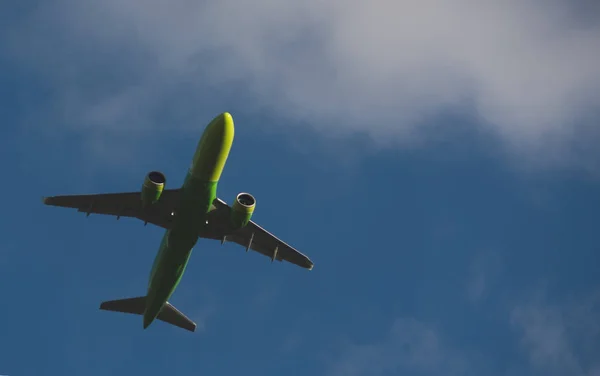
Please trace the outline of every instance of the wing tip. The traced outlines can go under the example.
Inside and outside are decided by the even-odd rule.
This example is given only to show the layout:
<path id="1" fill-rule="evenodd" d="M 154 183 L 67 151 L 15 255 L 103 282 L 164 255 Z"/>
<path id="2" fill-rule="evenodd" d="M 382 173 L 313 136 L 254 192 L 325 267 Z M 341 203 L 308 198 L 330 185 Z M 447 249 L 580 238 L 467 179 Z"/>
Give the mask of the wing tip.
<path id="1" fill-rule="evenodd" d="M 50 197 L 42 196 L 42 203 L 46 205 L 48 205 L 50 201 Z"/>

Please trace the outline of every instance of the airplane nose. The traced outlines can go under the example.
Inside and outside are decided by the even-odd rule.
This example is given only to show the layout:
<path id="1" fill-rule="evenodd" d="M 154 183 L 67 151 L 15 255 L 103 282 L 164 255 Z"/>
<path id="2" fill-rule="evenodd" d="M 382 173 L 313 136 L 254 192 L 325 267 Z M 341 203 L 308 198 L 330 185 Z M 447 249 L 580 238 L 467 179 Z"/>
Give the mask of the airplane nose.
<path id="1" fill-rule="evenodd" d="M 234 122 L 231 113 L 224 112 L 213 118 L 206 128 L 199 142 L 195 153 L 193 159 L 191 170 L 191 174 L 198 179 L 211 182 L 215 182 L 219 180 L 231 148 L 233 142 L 235 130 L 234 129 Z"/>
<path id="2" fill-rule="evenodd" d="M 221 133 L 226 138 L 230 138 L 227 136 L 233 136 L 234 130 L 234 125 L 233 118 L 231 114 L 227 112 L 223 112 L 215 117 L 211 122 L 207 128 L 209 128 L 211 133 Z"/>
<path id="3" fill-rule="evenodd" d="M 235 131 L 233 118 L 231 114 L 227 112 L 223 112 L 215 117 L 206 128 L 202 138 L 214 147 L 217 146 L 228 150 L 233 140 Z"/>
<path id="4" fill-rule="evenodd" d="M 232 122 L 232 115 L 228 112 L 223 112 L 215 117 L 215 121 L 216 120 L 222 123 L 231 122 Z"/>

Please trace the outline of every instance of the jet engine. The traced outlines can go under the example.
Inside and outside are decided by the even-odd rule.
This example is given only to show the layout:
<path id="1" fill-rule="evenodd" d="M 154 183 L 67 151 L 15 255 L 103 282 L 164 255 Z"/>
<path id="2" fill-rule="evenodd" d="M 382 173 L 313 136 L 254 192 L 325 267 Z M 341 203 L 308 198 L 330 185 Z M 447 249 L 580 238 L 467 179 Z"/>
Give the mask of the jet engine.
<path id="1" fill-rule="evenodd" d="M 146 176 L 143 183 L 141 191 L 141 198 L 143 206 L 147 206 L 156 203 L 159 199 L 164 189 L 166 181 L 165 175 L 158 171 L 150 171 Z"/>
<path id="2" fill-rule="evenodd" d="M 247 193 L 239 193 L 236 197 L 231 209 L 231 223 L 233 227 L 237 229 L 246 226 L 250 220 L 254 211 L 256 204 L 256 200 L 251 194 Z"/>

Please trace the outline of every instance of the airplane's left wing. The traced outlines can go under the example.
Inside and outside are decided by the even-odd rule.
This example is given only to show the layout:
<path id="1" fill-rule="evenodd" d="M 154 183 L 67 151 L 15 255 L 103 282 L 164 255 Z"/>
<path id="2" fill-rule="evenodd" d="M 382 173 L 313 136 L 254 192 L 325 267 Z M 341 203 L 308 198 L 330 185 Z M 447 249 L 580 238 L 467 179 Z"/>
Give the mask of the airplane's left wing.
<path id="1" fill-rule="evenodd" d="M 209 213 L 207 226 L 200 232 L 200 237 L 217 240 L 234 242 L 242 246 L 247 250 L 251 249 L 268 257 L 273 261 L 286 261 L 304 268 L 311 270 L 313 267 L 313 262 L 305 255 L 272 234 L 251 220 L 245 227 L 237 230 L 231 230 L 229 227 L 229 213 L 231 209 L 225 202 L 217 198 L 213 203 L 215 209 Z"/>
<path id="2" fill-rule="evenodd" d="M 162 192 L 159 200 L 155 203 L 146 207 L 142 207 L 141 192 L 112 193 L 104 194 L 74 195 L 43 197 L 44 204 L 54 206 L 78 209 L 79 212 L 83 212 L 87 214 L 99 214 L 116 216 L 117 218 L 122 217 L 128 217 L 137 218 L 143 221 L 166 229 L 171 227 L 172 213 L 176 207 L 179 197 L 179 189 L 169 189 Z"/>

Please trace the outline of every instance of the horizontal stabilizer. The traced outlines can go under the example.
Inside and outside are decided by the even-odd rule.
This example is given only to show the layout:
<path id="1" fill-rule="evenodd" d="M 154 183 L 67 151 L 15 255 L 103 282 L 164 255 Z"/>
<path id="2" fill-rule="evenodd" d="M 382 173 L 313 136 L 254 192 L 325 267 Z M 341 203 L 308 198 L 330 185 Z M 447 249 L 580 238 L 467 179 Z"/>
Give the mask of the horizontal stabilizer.
<path id="1" fill-rule="evenodd" d="M 166 302 L 161 311 L 157 317 L 160 320 L 171 324 L 190 331 L 194 332 L 196 328 L 196 324 L 187 317 L 181 312 L 168 302 Z"/>
<path id="2" fill-rule="evenodd" d="M 143 315 L 145 311 L 145 305 L 146 297 L 137 297 L 132 298 L 108 301 L 101 303 L 100 309 L 103 310 L 134 314 Z M 163 306 L 157 317 L 157 319 L 181 328 L 194 332 L 196 328 L 196 324 L 167 301 Z"/>
<path id="3" fill-rule="evenodd" d="M 134 314 L 143 315 L 145 310 L 145 303 L 146 297 L 137 297 L 125 299 L 108 301 L 101 303 L 100 308 L 102 310 L 112 311 L 126 313 Z"/>

